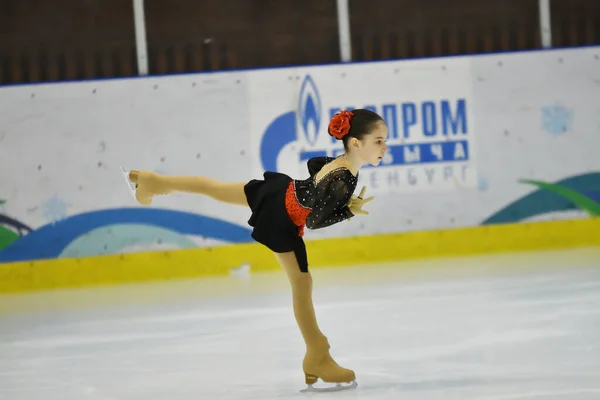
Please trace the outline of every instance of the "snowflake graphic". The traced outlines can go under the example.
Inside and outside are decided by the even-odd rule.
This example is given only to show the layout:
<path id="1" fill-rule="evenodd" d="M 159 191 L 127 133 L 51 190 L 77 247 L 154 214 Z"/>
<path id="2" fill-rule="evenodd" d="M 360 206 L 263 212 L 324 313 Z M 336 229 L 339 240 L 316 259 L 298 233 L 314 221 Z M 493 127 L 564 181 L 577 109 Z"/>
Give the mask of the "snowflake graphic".
<path id="1" fill-rule="evenodd" d="M 573 112 L 565 107 L 558 105 L 554 105 L 550 106 L 542 107 L 542 124 L 545 131 L 554 136 L 558 136 L 563 134 L 569 130 L 572 124 Z"/>
<path id="2" fill-rule="evenodd" d="M 45 218 L 53 223 L 65 219 L 67 216 L 67 210 L 68 206 L 63 200 L 55 196 L 53 196 L 44 202 L 43 207 L 43 214 Z"/>
<path id="3" fill-rule="evenodd" d="M 478 190 L 482 192 L 487 191 L 489 188 L 489 182 L 486 178 L 480 177 L 478 180 Z"/>

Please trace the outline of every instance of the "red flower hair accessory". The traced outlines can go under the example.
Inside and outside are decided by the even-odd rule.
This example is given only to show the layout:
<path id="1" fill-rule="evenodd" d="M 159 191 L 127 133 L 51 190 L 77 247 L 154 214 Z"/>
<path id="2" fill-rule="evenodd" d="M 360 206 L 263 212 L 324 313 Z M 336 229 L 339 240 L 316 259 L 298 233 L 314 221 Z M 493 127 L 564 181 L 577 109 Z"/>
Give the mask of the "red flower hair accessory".
<path id="1" fill-rule="evenodd" d="M 346 135 L 347 135 L 351 127 L 350 123 L 351 119 L 354 115 L 353 113 L 345 110 L 343 110 L 338 113 L 334 115 L 330 121 L 328 129 L 329 134 L 340 140 Z"/>

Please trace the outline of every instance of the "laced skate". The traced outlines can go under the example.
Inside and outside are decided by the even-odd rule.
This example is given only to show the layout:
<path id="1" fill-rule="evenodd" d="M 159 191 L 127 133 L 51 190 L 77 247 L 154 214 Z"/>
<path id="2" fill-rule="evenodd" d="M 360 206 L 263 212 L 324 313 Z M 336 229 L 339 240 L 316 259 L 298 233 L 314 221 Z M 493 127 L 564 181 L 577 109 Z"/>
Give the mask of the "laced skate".
<path id="1" fill-rule="evenodd" d="M 357 384 L 354 371 L 339 366 L 333 359 L 329 353 L 329 344 L 326 338 L 313 348 L 309 348 L 303 362 L 303 366 L 305 377 L 305 382 L 309 387 L 300 391 L 304 393 L 309 392 L 326 392 L 352 389 L 357 387 Z M 325 383 L 333 383 L 336 385 L 323 388 L 318 388 L 313 385 L 320 380 Z"/>
<path id="2" fill-rule="evenodd" d="M 121 166 L 121 172 L 133 197 L 141 204 L 147 205 L 151 204 L 153 197 L 157 195 L 161 195 L 170 193 L 170 190 L 166 189 L 165 185 L 156 174 L 147 172 L 131 171 L 127 171 Z"/>
<path id="3" fill-rule="evenodd" d="M 336 391 L 347 390 L 356 388 L 358 384 L 355 380 L 344 385 L 343 383 L 336 383 L 335 386 L 326 387 L 322 388 L 317 388 L 313 386 L 320 379 L 313 376 L 307 375 L 306 382 L 308 386 L 307 388 L 299 391 L 303 393 L 318 392 L 331 392 Z"/>
<path id="4" fill-rule="evenodd" d="M 129 177 L 130 171 L 126 171 L 121 165 L 120 170 L 121 168 L 121 173 L 128 187 L 133 198 L 136 200 L 136 190 L 137 184 L 131 181 Z"/>

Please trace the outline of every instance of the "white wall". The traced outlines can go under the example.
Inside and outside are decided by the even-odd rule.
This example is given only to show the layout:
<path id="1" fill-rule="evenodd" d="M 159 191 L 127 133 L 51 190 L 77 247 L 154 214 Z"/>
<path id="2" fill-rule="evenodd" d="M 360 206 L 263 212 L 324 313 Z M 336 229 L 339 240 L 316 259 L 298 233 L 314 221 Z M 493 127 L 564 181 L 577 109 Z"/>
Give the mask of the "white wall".
<path id="1" fill-rule="evenodd" d="M 229 181 L 242 181 L 261 176 L 265 166 L 303 178 L 308 174 L 301 153 L 321 150 L 333 155 L 342 144 L 330 141 L 326 129 L 330 113 L 340 108 L 372 106 L 387 117 L 390 129 L 390 153 L 381 167 L 361 170 L 360 185 L 367 185 L 367 193 L 377 197 L 369 206 L 370 215 L 325 230 L 307 231 L 307 238 L 444 228 L 477 225 L 507 205 L 538 189 L 518 181 L 525 178 L 553 182 L 588 173 L 600 172 L 600 48 L 296 68 L 8 87 L 0 88 L 0 199 L 7 200 L 0 213 L 36 229 L 49 224 L 46 235 L 61 235 L 64 220 L 90 211 L 136 207 L 126 188 L 118 167 L 148 169 L 169 174 L 200 174 Z M 212 238 L 211 233 L 201 236 L 180 231 L 175 233 L 185 239 L 167 239 L 169 228 L 138 241 L 135 237 L 143 231 L 143 222 L 139 229 L 120 234 L 106 227 L 97 240 L 108 237 L 122 243 L 105 250 L 89 243 L 54 256 L 82 255 L 153 248 L 199 246 L 228 242 L 226 238 Z M 198 196 L 174 195 L 156 199 L 152 209 L 180 210 L 226 221 L 247 229 L 248 211 Z M 443 147 L 443 161 L 402 163 L 402 157 L 414 155 L 419 146 L 421 160 L 434 160 Z M 553 210 L 565 217 L 586 216 L 582 211 Z M 549 210 L 522 218 L 543 219 L 553 215 Z M 45 257 L 38 246 L 22 258 Z"/>

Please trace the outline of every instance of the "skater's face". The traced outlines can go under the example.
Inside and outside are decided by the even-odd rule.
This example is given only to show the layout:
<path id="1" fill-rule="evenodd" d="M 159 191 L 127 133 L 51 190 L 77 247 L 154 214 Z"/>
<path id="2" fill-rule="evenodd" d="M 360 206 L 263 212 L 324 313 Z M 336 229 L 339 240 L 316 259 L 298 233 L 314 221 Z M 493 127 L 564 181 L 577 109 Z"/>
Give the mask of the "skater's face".
<path id="1" fill-rule="evenodd" d="M 358 145 L 359 154 L 363 161 L 372 165 L 375 166 L 379 165 L 388 149 L 386 142 L 388 134 L 388 130 L 386 125 L 382 120 L 373 126 L 368 134 L 364 136 Z"/>

